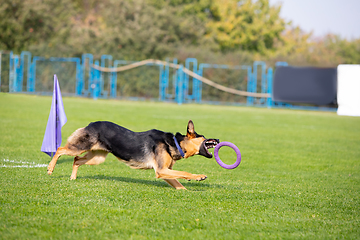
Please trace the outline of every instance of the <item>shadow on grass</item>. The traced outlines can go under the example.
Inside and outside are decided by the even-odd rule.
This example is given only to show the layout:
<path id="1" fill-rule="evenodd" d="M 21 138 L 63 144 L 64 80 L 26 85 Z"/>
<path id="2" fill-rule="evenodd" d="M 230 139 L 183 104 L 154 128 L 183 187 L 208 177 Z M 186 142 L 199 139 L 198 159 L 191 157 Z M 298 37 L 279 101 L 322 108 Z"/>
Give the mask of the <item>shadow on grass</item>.
<path id="1" fill-rule="evenodd" d="M 148 185 L 152 185 L 158 187 L 162 187 L 160 188 L 166 187 L 173 188 L 164 181 L 159 181 L 149 180 L 139 179 L 127 177 L 120 177 L 108 176 L 100 175 L 96 175 L 94 176 L 90 176 L 78 177 L 78 179 L 96 179 L 113 181 L 117 181 L 131 183 L 141 184 Z M 200 182 L 194 181 L 192 183 L 188 182 L 181 182 L 183 186 L 185 186 L 188 190 L 193 191 L 205 191 L 205 189 L 214 188 L 226 188 L 222 185 L 216 184 L 209 184 L 204 182 Z"/>

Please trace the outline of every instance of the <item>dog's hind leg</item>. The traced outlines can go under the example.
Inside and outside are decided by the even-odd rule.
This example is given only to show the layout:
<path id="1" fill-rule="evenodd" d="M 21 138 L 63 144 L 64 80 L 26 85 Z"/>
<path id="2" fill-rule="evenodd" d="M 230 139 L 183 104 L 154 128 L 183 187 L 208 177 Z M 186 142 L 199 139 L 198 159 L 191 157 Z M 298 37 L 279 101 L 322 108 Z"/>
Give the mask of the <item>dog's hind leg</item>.
<path id="1" fill-rule="evenodd" d="M 104 162 L 108 152 L 100 150 L 92 150 L 82 157 L 81 156 L 77 156 L 74 158 L 73 169 L 70 179 L 73 180 L 75 180 L 77 176 L 78 167 L 84 164 L 91 165 L 96 165 L 100 164 Z"/>
<path id="2" fill-rule="evenodd" d="M 67 155 L 74 156 L 82 154 L 84 152 L 86 152 L 86 150 L 81 150 L 73 148 L 69 148 L 69 145 L 67 144 L 63 147 L 59 147 L 56 152 L 48 166 L 47 171 L 47 172 L 50 176 L 54 170 L 56 164 L 58 159 L 61 155 Z"/>

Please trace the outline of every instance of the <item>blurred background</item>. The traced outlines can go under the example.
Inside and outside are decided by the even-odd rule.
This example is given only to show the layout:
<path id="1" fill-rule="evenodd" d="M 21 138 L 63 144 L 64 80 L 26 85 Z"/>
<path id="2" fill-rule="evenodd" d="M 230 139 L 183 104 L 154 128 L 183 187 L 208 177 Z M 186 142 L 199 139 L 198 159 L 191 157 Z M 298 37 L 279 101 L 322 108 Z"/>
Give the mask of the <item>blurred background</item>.
<path id="1" fill-rule="evenodd" d="M 90 90 L 90 82 L 85 75 L 92 75 L 84 68 L 97 59 L 102 59 L 106 67 L 115 66 L 114 59 L 122 60 L 117 66 L 150 58 L 185 64 L 187 59 L 195 58 L 197 63 L 222 64 L 227 67 L 208 66 L 201 74 L 223 85 L 241 90 L 266 93 L 268 86 L 263 86 L 259 83 L 249 88 L 249 65 L 253 74 L 257 71 L 254 82 L 260 82 L 263 74 L 267 73 L 267 68 L 282 62 L 292 66 L 305 66 L 335 68 L 340 64 L 360 64 L 360 28 L 355 26 L 359 21 L 359 16 L 356 12 L 360 7 L 360 2 L 353 0 L 310 1 L 274 0 L 196 0 L 168 0 L 164 1 L 152 0 L 1 0 L 0 9 L 0 50 L 2 50 L 1 71 L 1 91 L 11 91 L 11 78 L 9 56 L 20 55 L 24 51 L 30 52 L 29 62 L 23 62 L 23 69 L 30 68 L 33 56 L 42 56 L 33 73 L 24 71 L 23 75 L 30 74 L 36 75 L 30 85 L 25 80 L 21 80 L 22 90 L 34 88 L 36 92 L 51 92 L 53 74 L 57 72 L 64 94 L 78 92 L 85 96 Z M 101 73 L 102 84 L 99 91 L 107 90 L 107 96 L 114 90 L 114 96 L 131 97 L 158 98 L 161 93 L 161 79 L 158 68 L 153 66 L 146 66 L 139 70 L 130 70 L 117 75 L 115 80 L 117 84 L 112 91 L 110 73 Z M 203 99 L 207 101 L 246 102 L 246 98 L 223 92 L 204 84 L 201 90 Z M 77 72 L 76 59 L 70 61 L 42 61 L 51 57 L 62 58 L 81 58 L 84 64 L 84 54 L 91 54 L 91 61 L 82 66 L 82 75 Z M 169 70 L 166 88 L 175 88 L 174 74 Z M 266 71 L 261 70 L 262 64 L 256 69 L 253 64 L 260 60 L 266 67 Z M 197 86 L 189 84 L 186 90 L 191 94 Z M 174 90 L 162 94 L 176 94 Z M 105 60 L 102 56 L 111 56 Z M 264 100 L 258 99 L 259 104 Z"/>
<path id="2" fill-rule="evenodd" d="M 220 63 L 236 65 L 240 62 L 251 62 L 255 60 L 264 60 L 268 62 L 285 61 L 292 65 L 335 66 L 340 63 L 360 63 L 360 28 L 356 27 L 359 16 L 352 13 L 359 8 L 359 2 L 347 0 L 343 1 L 326 1 L 318 0 L 312 1 L 244 0 L 239 1 L 229 0 L 200 0 L 196 1 L 182 0 L 159 1 L 155 0 L 12 0 L 1 0 L 0 9 L 0 49 L 13 51 L 18 54 L 25 50 L 37 56 L 78 57 L 85 53 L 91 53 L 95 55 L 111 54 L 115 59 L 136 60 L 151 58 L 163 59 L 167 57 L 176 57 L 180 60 L 190 57 L 196 57 L 200 62 Z M 341 28 L 358 29 L 352 34 L 342 34 L 335 23 L 344 22 L 349 26 L 339 24 Z M 330 12 L 328 5 L 335 7 L 337 12 Z M 352 17 L 354 22 L 347 22 Z"/>

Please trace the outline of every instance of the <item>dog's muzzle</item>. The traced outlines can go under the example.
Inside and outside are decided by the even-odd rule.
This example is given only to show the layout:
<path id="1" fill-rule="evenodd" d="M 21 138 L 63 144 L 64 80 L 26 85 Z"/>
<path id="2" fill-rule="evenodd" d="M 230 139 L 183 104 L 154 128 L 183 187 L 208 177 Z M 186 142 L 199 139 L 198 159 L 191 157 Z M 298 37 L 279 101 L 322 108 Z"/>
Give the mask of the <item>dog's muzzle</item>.
<path id="1" fill-rule="evenodd" d="M 213 148 L 220 142 L 219 139 L 205 139 L 207 140 L 203 141 L 200 147 L 199 154 L 200 155 L 204 156 L 208 158 L 212 158 L 212 153 L 209 152 L 208 149 Z"/>

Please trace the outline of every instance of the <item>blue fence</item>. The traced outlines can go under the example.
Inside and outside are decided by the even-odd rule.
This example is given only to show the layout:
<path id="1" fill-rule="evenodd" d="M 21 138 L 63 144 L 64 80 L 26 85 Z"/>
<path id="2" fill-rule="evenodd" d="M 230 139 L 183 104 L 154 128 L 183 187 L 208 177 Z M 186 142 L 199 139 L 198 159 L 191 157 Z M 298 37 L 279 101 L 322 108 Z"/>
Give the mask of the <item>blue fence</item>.
<path id="1" fill-rule="evenodd" d="M 9 92 L 25 92 L 34 93 L 41 92 L 36 88 L 37 76 L 37 65 L 42 62 L 61 63 L 67 63 L 74 67 L 75 71 L 74 76 L 69 77 L 71 82 L 75 82 L 74 95 L 95 98 L 118 98 L 119 81 L 118 78 L 119 73 L 115 72 L 109 73 L 102 72 L 91 67 L 93 65 L 104 67 L 116 67 L 133 63 L 133 61 L 117 60 L 113 60 L 112 55 L 102 55 L 100 60 L 95 60 L 92 54 L 83 54 L 81 58 L 58 58 L 54 57 L 48 58 L 37 56 L 32 57 L 31 53 L 24 51 L 20 55 L 16 55 L 10 52 L 9 61 Z M 241 90 L 256 93 L 269 93 L 271 97 L 272 85 L 273 69 L 266 66 L 265 62 L 259 61 L 254 62 L 252 66 L 248 65 L 241 65 L 235 66 L 201 63 L 199 64 L 196 58 L 189 58 L 177 69 L 170 68 L 169 65 L 164 65 L 146 64 L 158 70 L 158 82 L 159 86 L 158 97 L 160 101 L 173 101 L 179 104 L 190 102 L 194 102 L 199 103 L 203 102 L 203 82 L 184 73 L 183 69 L 186 68 L 196 73 L 201 76 L 204 76 L 205 71 L 224 69 L 233 71 L 237 70 L 246 71 L 245 78 L 237 80 L 242 82 L 247 85 Z M 258 105 L 271 107 L 277 105 L 269 98 L 264 98 L 246 97 L 245 105 Z M 177 59 L 167 60 L 167 62 L 178 63 Z M 280 62 L 279 65 L 285 65 L 286 63 Z M 51 80 L 53 73 L 48 76 Z M 23 73 L 26 73 L 26 80 Z M 215 81 L 217 79 L 210 79 Z"/>

